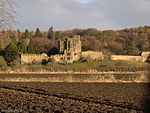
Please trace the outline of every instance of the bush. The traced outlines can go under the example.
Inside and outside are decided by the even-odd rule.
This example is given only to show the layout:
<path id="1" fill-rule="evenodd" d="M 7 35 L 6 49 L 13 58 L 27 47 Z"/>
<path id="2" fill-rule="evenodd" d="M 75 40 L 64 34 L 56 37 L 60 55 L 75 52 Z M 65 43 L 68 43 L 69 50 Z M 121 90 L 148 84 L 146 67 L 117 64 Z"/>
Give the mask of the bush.
<path id="1" fill-rule="evenodd" d="M 0 67 L 7 66 L 7 64 L 3 57 L 4 56 L 0 56 Z"/>
<path id="2" fill-rule="evenodd" d="M 17 68 L 15 69 L 20 68 L 21 65 L 19 61 L 19 59 L 18 61 L 17 59 L 13 61 L 8 64 L 13 68 Z"/>
<path id="3" fill-rule="evenodd" d="M 4 58 L 7 62 L 8 64 L 16 59 L 17 59 L 18 55 L 19 57 L 19 52 L 17 47 L 14 43 L 10 43 L 5 49 L 5 53 Z"/>

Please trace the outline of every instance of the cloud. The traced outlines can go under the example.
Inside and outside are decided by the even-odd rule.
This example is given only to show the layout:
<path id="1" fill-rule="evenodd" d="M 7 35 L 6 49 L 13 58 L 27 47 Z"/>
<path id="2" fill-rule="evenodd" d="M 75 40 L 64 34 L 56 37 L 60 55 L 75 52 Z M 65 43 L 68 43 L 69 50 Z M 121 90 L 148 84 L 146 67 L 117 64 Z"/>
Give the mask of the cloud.
<path id="1" fill-rule="evenodd" d="M 104 29 L 121 28 L 133 26 L 138 26 L 142 25 L 149 24 L 150 17 L 149 13 L 150 9 L 150 1 L 148 0 L 110 0 L 58 0 L 29 0 L 31 1 L 23 0 L 16 0 L 16 3 L 20 6 L 15 10 L 21 15 L 17 17 L 20 24 L 16 26 L 14 26 L 15 28 L 26 29 L 26 28 L 31 29 L 35 29 L 38 27 L 43 30 L 46 30 L 51 26 L 58 30 L 78 28 L 83 28 L 94 27 L 98 29 Z"/>
<path id="2" fill-rule="evenodd" d="M 87 4 L 93 0 L 75 0 L 78 2 L 82 4 Z"/>
<path id="3" fill-rule="evenodd" d="M 108 0 L 102 1 L 94 0 L 95 2 L 93 4 L 94 7 L 101 7 L 100 9 L 104 11 L 104 17 L 110 20 L 114 23 L 116 27 L 124 27 L 137 26 L 147 24 L 149 24 L 150 14 L 149 16 L 150 9 L 149 4 L 150 6 L 150 1 L 148 0 L 117 0 Z"/>

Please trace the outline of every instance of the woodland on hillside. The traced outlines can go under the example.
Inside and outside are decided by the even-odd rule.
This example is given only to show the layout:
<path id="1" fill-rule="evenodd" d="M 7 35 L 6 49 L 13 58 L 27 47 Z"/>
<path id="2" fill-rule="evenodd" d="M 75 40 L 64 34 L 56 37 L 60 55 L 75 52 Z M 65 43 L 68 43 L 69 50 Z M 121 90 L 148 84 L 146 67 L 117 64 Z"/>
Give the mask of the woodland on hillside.
<path id="1" fill-rule="evenodd" d="M 108 30 L 100 31 L 96 29 L 92 28 L 84 29 L 76 29 L 65 31 L 54 31 L 52 26 L 47 30 L 49 31 L 42 31 L 38 28 L 34 31 L 30 31 L 27 29 L 23 32 L 22 32 L 18 29 L 17 31 L 13 30 L 1 30 L 0 33 L 0 57 L 3 57 L 7 64 L 10 64 L 18 59 L 19 55 L 19 54 L 23 53 L 36 54 L 47 53 L 49 56 L 58 52 L 57 45 L 57 40 L 58 40 L 65 37 L 72 37 L 75 35 L 79 35 L 81 36 L 82 46 L 82 51 L 92 50 L 95 51 L 101 51 L 105 54 L 107 55 L 114 54 L 136 55 L 140 55 L 142 51 L 150 51 L 150 26 L 145 26 L 143 27 L 134 28 L 119 30 Z"/>

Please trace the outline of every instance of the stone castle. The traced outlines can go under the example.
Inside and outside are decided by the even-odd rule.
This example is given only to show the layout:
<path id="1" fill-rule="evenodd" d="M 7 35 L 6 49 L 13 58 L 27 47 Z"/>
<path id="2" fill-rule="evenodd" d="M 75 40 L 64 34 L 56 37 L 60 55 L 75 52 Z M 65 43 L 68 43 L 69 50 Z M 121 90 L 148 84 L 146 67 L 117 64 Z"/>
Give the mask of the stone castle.
<path id="1" fill-rule="evenodd" d="M 61 60 L 62 58 L 62 62 L 71 63 L 73 63 L 74 59 L 75 61 L 75 56 L 79 55 L 81 52 L 81 43 L 80 36 L 78 35 L 76 35 L 72 38 L 66 38 L 62 40 L 59 40 L 58 43 L 58 48 L 59 54 L 63 55 L 63 57 L 58 60 Z"/>
<path id="2" fill-rule="evenodd" d="M 55 55 L 52 55 L 50 59 L 51 59 L 52 62 L 67 63 L 72 63 L 76 61 L 79 61 L 81 59 L 88 59 L 97 60 L 101 60 L 103 59 L 103 55 L 102 52 L 92 51 L 86 51 L 84 52 L 81 50 L 82 46 L 81 39 L 79 35 L 76 35 L 71 38 L 65 38 L 58 41 L 58 48 L 59 54 Z"/>
<path id="3" fill-rule="evenodd" d="M 71 38 L 64 38 L 58 41 L 58 54 L 54 55 L 52 55 L 49 57 L 48 58 L 47 54 L 21 54 L 21 64 L 27 64 L 40 63 L 44 61 L 48 61 L 56 63 L 72 63 L 76 61 L 78 61 L 82 59 L 99 60 L 103 60 L 104 58 L 104 56 L 102 52 L 96 51 L 83 51 L 81 50 L 82 46 L 81 39 L 79 35 L 76 35 Z M 150 52 L 142 52 L 141 56 L 137 56 L 121 55 L 111 55 L 109 59 L 112 60 L 122 60 L 135 61 L 139 61 L 144 62 L 148 59 L 150 59 Z"/>
<path id="4" fill-rule="evenodd" d="M 43 61 L 48 61 L 56 63 L 72 63 L 76 61 L 78 61 L 83 58 L 86 59 L 99 60 L 103 60 L 103 56 L 102 52 L 96 51 L 87 51 L 83 52 L 81 48 L 82 48 L 82 46 L 81 39 L 79 35 L 76 35 L 71 38 L 64 38 L 58 41 L 58 54 L 54 55 L 51 55 L 49 58 L 46 54 L 42 53 L 44 54 L 21 54 L 21 64 L 28 64 L 41 63 Z"/>

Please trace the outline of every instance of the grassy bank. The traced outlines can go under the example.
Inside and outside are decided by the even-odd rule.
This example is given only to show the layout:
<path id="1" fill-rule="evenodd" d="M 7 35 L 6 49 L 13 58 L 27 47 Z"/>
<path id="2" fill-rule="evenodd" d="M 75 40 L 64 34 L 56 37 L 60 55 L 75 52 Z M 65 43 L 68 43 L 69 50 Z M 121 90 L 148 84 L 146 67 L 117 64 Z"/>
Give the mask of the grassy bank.
<path id="1" fill-rule="evenodd" d="M 50 72 L 135 72 L 140 71 L 147 70 L 148 67 L 150 67 L 150 64 L 141 62 L 137 62 L 121 61 L 94 61 L 90 62 L 81 62 L 69 64 L 50 63 L 46 65 L 26 65 L 22 66 L 22 69 L 24 69 L 28 70 L 32 72 L 35 72 L 39 70 L 44 70 Z"/>
<path id="2" fill-rule="evenodd" d="M 24 65 L 14 66 L 10 68 L 11 67 L 5 67 L 1 68 L 0 73 L 34 73 L 85 73 L 83 74 L 90 73 L 137 73 L 142 71 L 146 71 L 149 70 L 150 65 L 149 63 L 125 61 L 93 61 L 89 62 L 79 62 L 68 64 L 50 63 L 49 63 L 46 65 L 36 64 L 28 65 Z"/>

